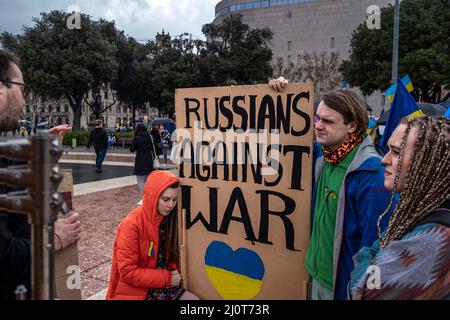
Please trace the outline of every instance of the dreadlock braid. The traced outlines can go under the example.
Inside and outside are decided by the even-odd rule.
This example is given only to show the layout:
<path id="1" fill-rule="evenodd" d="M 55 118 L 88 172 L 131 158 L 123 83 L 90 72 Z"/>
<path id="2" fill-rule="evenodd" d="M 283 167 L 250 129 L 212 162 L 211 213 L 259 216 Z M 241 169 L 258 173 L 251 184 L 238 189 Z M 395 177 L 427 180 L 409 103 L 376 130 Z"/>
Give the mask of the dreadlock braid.
<path id="1" fill-rule="evenodd" d="M 414 226 L 432 211 L 438 207 L 450 197 L 450 120 L 443 118 L 426 117 L 407 119 L 407 125 L 402 140 L 391 198 L 388 207 L 378 219 L 378 234 L 380 242 L 380 248 L 384 248 L 392 241 L 400 239 Z M 412 126 L 418 130 L 411 162 L 408 166 L 408 170 L 403 189 L 400 194 L 400 198 L 392 214 L 383 238 L 380 225 L 382 220 L 391 209 L 398 186 L 406 142 Z"/>

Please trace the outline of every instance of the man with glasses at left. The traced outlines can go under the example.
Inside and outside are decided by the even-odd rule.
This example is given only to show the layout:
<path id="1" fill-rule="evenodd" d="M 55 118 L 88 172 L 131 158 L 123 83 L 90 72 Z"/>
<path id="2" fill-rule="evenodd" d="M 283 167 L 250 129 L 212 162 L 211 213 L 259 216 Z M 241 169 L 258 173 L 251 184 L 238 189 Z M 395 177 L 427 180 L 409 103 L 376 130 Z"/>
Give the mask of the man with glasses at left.
<path id="1" fill-rule="evenodd" d="M 25 105 L 25 101 L 23 97 L 24 88 L 23 77 L 22 73 L 18 66 L 18 59 L 12 54 L 0 51 L 0 125 L 1 131 L 7 131 L 15 129 L 22 110 Z"/>
<path id="2" fill-rule="evenodd" d="M 0 211 L 0 300 L 11 300 L 15 299 L 14 291 L 18 285 L 24 285 L 28 290 L 28 297 L 32 296 L 30 286 L 31 278 L 30 227 L 26 215 L 16 214 L 10 214 Z M 25 105 L 25 101 L 23 96 L 24 86 L 23 76 L 19 66 L 19 59 L 13 54 L 0 50 L 0 131 L 9 131 L 16 127 L 22 110 Z M 55 224 L 55 251 L 61 250 L 79 239 L 81 228 L 77 212 L 67 218 L 57 220 Z M 49 132 L 57 136 L 61 139 L 66 132 L 70 130 L 70 126 L 64 125 L 52 128 Z M 4 168 L 14 164 L 17 164 L 0 156 L 0 168 Z M 4 194 L 14 190 L 0 182 L 0 194 Z"/>

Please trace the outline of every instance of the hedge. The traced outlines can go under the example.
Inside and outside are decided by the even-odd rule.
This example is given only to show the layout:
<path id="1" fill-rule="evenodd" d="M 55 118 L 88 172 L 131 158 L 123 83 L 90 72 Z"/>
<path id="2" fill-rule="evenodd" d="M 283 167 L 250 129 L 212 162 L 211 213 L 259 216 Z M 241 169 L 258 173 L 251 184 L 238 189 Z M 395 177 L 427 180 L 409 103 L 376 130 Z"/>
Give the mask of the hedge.
<path id="1" fill-rule="evenodd" d="M 76 131 L 74 132 L 67 132 L 64 136 L 63 141 L 63 145 L 66 146 L 72 146 L 72 139 L 76 139 L 77 143 L 77 146 L 86 146 L 89 140 L 90 135 L 90 131 Z"/>

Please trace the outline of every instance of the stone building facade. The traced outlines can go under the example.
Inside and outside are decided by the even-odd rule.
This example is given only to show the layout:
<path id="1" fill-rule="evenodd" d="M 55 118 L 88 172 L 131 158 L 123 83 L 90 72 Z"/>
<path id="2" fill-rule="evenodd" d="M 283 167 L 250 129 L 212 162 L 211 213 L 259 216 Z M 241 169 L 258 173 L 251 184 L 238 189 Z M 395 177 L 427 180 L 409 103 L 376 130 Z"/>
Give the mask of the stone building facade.
<path id="1" fill-rule="evenodd" d="M 31 121 L 35 123 L 45 120 L 56 125 L 61 124 L 68 124 L 73 127 L 73 121 L 74 115 L 67 99 L 63 98 L 58 100 L 43 101 L 38 98 L 34 99 L 32 94 L 29 94 L 26 99 L 27 104 L 23 111 L 22 119 Z M 112 105 L 108 110 L 101 114 L 101 118 L 104 122 L 104 128 L 115 128 L 121 124 L 128 125 L 132 120 L 132 110 L 124 105 L 116 101 L 113 90 L 103 90 L 101 93 L 101 100 L 102 108 Z M 159 116 L 159 112 L 157 108 L 150 107 L 150 104 L 136 110 L 135 121 L 147 122 L 154 118 Z M 95 118 L 89 105 L 84 100 L 82 104 L 81 127 L 86 129 L 91 126 Z M 89 93 L 87 99 L 90 104 L 93 100 L 92 93 Z"/>
<path id="2" fill-rule="evenodd" d="M 232 14 L 242 14 L 245 23 L 254 28 L 267 27 L 273 31 L 273 39 L 269 44 L 273 52 L 274 63 L 280 57 L 285 65 L 292 63 L 296 65 L 301 64 L 301 57 L 305 52 L 312 53 L 333 52 L 338 53 L 341 60 L 349 58 L 350 43 L 353 31 L 362 23 L 367 21 L 369 7 L 375 5 L 381 8 L 393 4 L 395 0 L 258 0 L 222 0 L 216 5 L 215 10 L 216 17 L 213 23 L 220 23 L 223 19 Z M 375 114 L 379 114 L 382 107 L 386 107 L 387 99 L 379 92 L 369 97 L 365 97 L 369 105 L 373 106 Z"/>

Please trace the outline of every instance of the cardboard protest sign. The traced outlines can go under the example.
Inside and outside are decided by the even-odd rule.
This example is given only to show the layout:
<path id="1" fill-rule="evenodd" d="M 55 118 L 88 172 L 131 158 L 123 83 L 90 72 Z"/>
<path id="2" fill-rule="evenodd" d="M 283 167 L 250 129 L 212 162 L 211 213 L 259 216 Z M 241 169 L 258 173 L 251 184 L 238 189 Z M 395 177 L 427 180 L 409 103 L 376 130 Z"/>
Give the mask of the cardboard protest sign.
<path id="1" fill-rule="evenodd" d="M 79 279 L 75 278 L 79 276 L 79 266 L 78 247 L 76 242 L 63 249 L 55 253 L 55 295 L 56 299 L 65 300 L 81 300 L 81 290 L 79 286 Z M 58 188 L 58 190 L 66 203 L 71 211 L 72 210 L 73 182 L 72 169 L 62 169 L 63 179 Z M 59 216 L 60 218 L 64 216 Z"/>
<path id="2" fill-rule="evenodd" d="M 177 158 L 181 187 L 179 206 L 180 222 L 181 271 L 184 286 L 202 299 L 305 299 L 308 277 L 304 263 L 310 228 L 310 211 L 313 151 L 312 142 L 314 92 L 312 84 L 289 84 L 282 94 L 274 92 L 267 85 L 180 89 L 176 90 Z"/>

